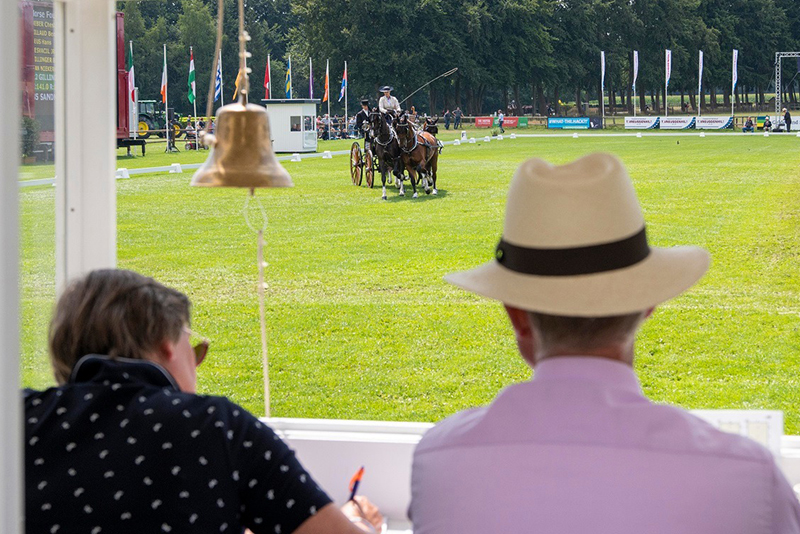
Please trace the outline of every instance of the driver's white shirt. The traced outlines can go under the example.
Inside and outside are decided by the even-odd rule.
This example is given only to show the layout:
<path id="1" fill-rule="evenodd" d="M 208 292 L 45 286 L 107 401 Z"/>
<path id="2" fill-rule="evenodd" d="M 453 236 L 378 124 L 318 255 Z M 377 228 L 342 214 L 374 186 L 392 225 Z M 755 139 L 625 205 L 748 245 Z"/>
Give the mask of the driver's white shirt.
<path id="1" fill-rule="evenodd" d="M 386 97 L 384 94 L 379 100 L 379 108 L 381 112 L 385 113 L 390 110 L 400 111 L 400 106 L 399 102 L 396 97 L 392 96 Z"/>

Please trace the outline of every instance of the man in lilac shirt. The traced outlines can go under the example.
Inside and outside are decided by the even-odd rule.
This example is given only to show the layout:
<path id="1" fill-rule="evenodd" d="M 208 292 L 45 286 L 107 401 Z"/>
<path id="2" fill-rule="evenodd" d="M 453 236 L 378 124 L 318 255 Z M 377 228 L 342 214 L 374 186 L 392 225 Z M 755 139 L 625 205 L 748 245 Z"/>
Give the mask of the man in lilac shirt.
<path id="1" fill-rule="evenodd" d="M 747 438 L 720 432 L 682 409 L 652 403 L 643 395 L 633 367 L 635 333 L 656 306 L 690 288 L 706 271 L 710 260 L 704 250 L 694 247 L 657 248 L 648 246 L 642 214 L 630 180 L 620 161 L 607 154 L 593 154 L 561 167 L 533 158 L 517 170 L 510 187 L 504 230 L 494 260 L 478 268 L 448 276 L 450 283 L 503 302 L 512 324 L 521 356 L 535 371 L 532 381 L 509 386 L 489 406 L 461 412 L 439 423 L 425 435 L 415 451 L 412 476 L 412 500 L 409 512 L 416 534 L 487 534 L 516 532 L 618 534 L 771 534 L 800 532 L 800 505 L 768 450 Z"/>

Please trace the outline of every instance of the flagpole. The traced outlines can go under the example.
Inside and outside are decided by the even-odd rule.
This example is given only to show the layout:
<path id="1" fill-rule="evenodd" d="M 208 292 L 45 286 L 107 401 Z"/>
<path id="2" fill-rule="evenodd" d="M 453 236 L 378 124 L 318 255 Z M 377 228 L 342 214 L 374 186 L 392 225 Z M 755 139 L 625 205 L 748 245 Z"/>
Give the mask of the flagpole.
<path id="1" fill-rule="evenodd" d="M 345 113 L 344 122 L 345 136 L 347 135 L 348 123 L 348 117 L 347 98 L 349 81 L 346 80 L 344 90 L 345 88 Z M 344 71 L 346 77 L 347 71 L 347 63 L 345 60 L 344 64 L 345 66 Z"/>
<path id="2" fill-rule="evenodd" d="M 313 58 L 309 57 L 309 99 L 313 99 L 313 74 L 312 59 Z"/>
<path id="3" fill-rule="evenodd" d="M 671 58 L 669 57 L 669 53 L 668 49 L 665 53 L 665 81 L 664 104 L 664 108 L 665 116 L 668 116 L 668 107 L 667 103 L 668 87 L 668 83 L 670 72 L 670 62 Z"/>
<path id="4" fill-rule="evenodd" d="M 164 73 L 165 91 L 164 95 L 165 113 L 165 122 L 167 145 L 167 152 L 171 152 L 171 139 L 170 134 L 171 126 L 169 118 L 168 109 L 168 75 L 166 66 L 167 64 L 166 48 L 166 44 L 163 45 L 164 59 Z"/>
<path id="5" fill-rule="evenodd" d="M 636 82 L 638 75 L 638 51 L 634 49 L 633 53 L 634 67 L 634 73 L 632 89 L 633 91 L 633 106 L 634 118 L 636 115 Z"/>
<path id="6" fill-rule="evenodd" d="M 199 149 L 198 140 L 198 128 L 196 103 L 197 99 L 197 95 L 193 88 L 194 95 L 193 104 L 194 123 L 195 145 L 195 149 Z M 190 46 L 190 54 L 193 59 L 193 48 L 194 47 Z"/>
<path id="7" fill-rule="evenodd" d="M 331 100 L 329 88 L 329 58 L 326 62 L 326 93 L 328 97 L 327 100 L 327 115 L 329 123 L 328 130 L 328 137 L 330 137 L 330 100 Z"/>
<path id="8" fill-rule="evenodd" d="M 268 99 L 271 99 L 272 80 L 271 77 L 271 69 L 270 54 L 268 54 L 267 67 L 269 81 L 267 89 L 268 91 L 268 96 L 267 94 Z"/>

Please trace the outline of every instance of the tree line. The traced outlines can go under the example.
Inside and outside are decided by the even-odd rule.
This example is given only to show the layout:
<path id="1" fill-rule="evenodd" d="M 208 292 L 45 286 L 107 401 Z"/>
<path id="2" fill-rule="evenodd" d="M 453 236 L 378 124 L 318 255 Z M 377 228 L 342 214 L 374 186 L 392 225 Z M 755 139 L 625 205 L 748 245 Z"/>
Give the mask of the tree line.
<path id="1" fill-rule="evenodd" d="M 660 110 L 664 103 L 664 49 L 672 49 L 673 65 L 668 94 L 681 96 L 681 103 L 696 109 L 730 105 L 731 101 L 766 104 L 774 93 L 773 71 L 775 51 L 800 51 L 800 13 L 794 0 L 374 0 L 247 0 L 244 24 L 250 36 L 251 102 L 266 97 L 263 85 L 267 55 L 271 57 L 272 98 L 283 98 L 287 58 L 291 55 L 294 98 L 308 98 L 309 56 L 313 62 L 314 97 L 322 98 L 326 60 L 330 60 L 331 113 L 343 113 L 344 102 L 337 102 L 344 61 L 348 62 L 348 106 L 354 111 L 363 97 L 376 104 L 380 85 L 390 84 L 401 99 L 440 73 L 458 66 L 457 73 L 434 83 L 412 97 L 408 104 L 433 114 L 460 106 L 469 116 L 512 107 L 543 114 L 549 105 L 560 115 L 562 101 L 574 102 L 577 107 L 600 96 L 600 51 L 606 52 L 606 112 L 633 112 L 633 50 L 638 50 L 637 108 Z M 133 41 L 137 83 L 141 98 L 159 99 L 164 42 L 167 46 L 171 104 L 181 113 L 190 113 L 187 89 L 189 46 L 194 46 L 198 93 L 198 111 L 205 108 L 213 56 L 217 8 L 215 0 L 169 0 L 165 2 L 119 2 L 119 9 L 125 13 L 126 39 Z M 226 0 L 222 56 L 226 103 L 231 100 L 238 63 L 237 13 L 235 0 Z M 784 66 L 784 102 L 799 102 L 792 82 L 800 65 L 786 59 Z M 731 95 L 731 49 L 739 49 L 738 87 Z M 697 103 L 698 50 L 704 50 L 703 94 Z"/>

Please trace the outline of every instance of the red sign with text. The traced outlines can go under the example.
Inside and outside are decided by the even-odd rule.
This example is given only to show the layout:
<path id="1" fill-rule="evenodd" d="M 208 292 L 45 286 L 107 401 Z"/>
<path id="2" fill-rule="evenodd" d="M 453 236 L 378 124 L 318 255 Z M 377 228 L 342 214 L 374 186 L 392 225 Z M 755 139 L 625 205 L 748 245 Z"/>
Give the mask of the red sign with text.
<path id="1" fill-rule="evenodd" d="M 518 117 L 514 116 L 515 117 L 505 117 L 503 125 L 504 125 L 504 128 L 517 128 L 518 126 Z"/>
<path id="2" fill-rule="evenodd" d="M 490 128 L 493 123 L 493 117 L 475 117 L 475 124 L 476 128 Z"/>

